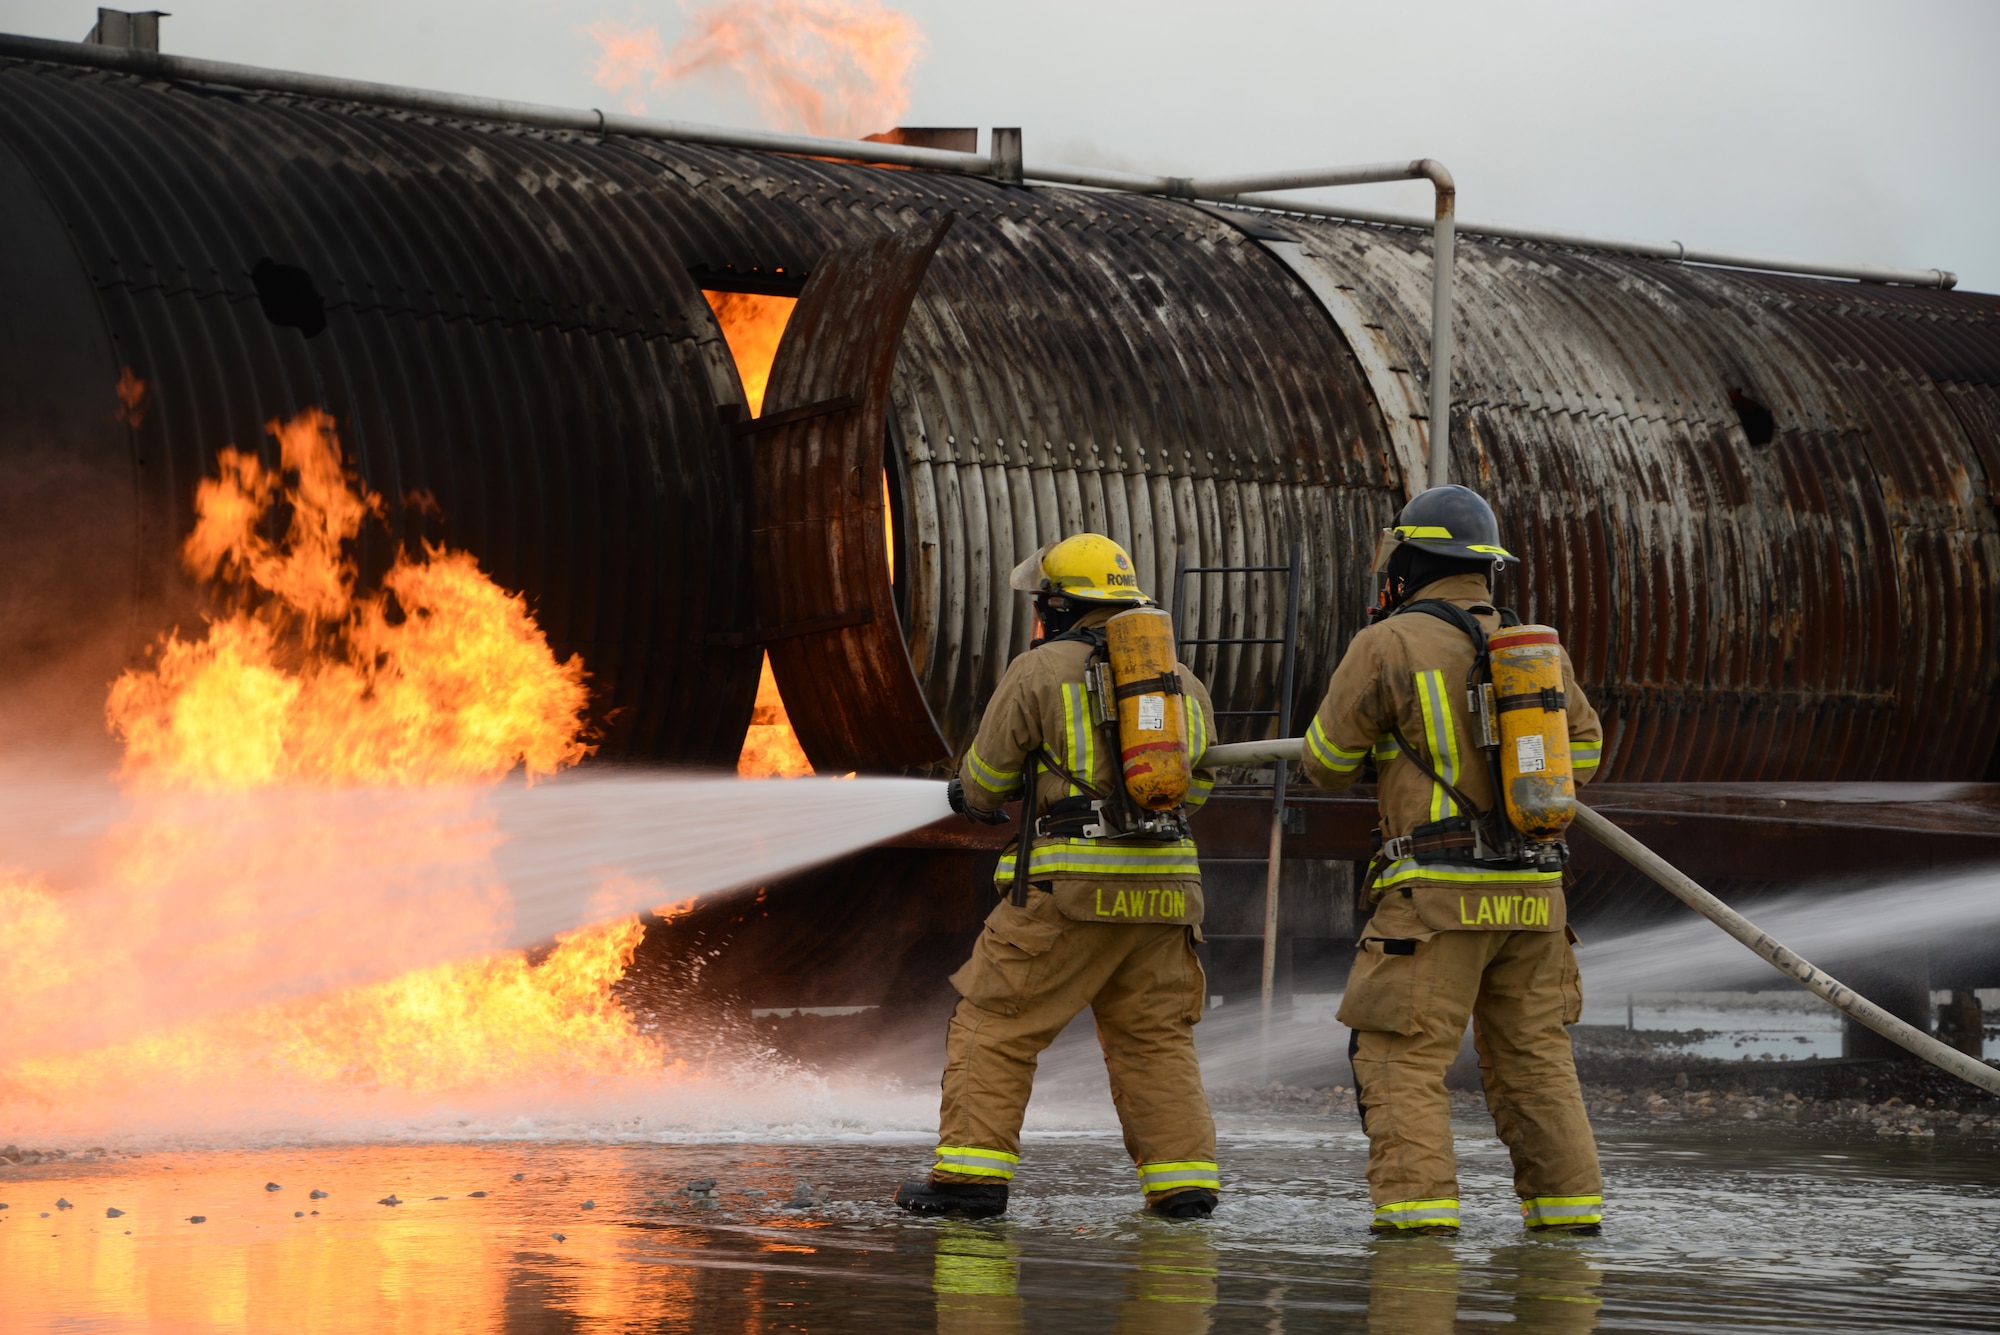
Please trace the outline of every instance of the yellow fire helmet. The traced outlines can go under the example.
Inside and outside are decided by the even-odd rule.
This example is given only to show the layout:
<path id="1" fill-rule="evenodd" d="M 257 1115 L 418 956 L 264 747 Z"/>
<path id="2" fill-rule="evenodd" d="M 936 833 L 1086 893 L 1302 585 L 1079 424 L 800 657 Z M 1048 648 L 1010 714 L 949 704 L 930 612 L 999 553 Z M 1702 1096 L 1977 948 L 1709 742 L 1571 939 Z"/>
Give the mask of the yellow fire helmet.
<path id="1" fill-rule="evenodd" d="M 1140 590 L 1132 560 L 1120 545 L 1100 534 L 1083 533 L 1046 545 L 1013 569 L 1009 586 L 1017 591 L 1058 593 L 1083 601 L 1140 605 L 1152 601 Z"/>

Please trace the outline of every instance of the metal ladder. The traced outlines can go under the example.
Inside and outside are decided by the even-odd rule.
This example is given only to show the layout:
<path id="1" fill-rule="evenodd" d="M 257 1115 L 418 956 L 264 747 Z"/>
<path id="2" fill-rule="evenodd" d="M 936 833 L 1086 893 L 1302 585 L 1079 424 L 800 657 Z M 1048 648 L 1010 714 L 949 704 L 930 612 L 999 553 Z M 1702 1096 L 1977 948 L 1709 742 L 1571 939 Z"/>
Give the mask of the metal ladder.
<path id="1" fill-rule="evenodd" d="M 1201 646 L 1281 645 L 1281 684 L 1274 709 L 1216 711 L 1216 718 L 1268 718 L 1275 722 L 1275 738 L 1291 736 L 1302 568 L 1302 545 L 1293 542 L 1288 565 L 1189 566 L 1184 548 L 1176 559 L 1173 620 L 1180 661 L 1189 662 L 1188 648 Z M 1285 634 L 1281 637 L 1186 637 L 1182 634 L 1188 578 L 1240 575 L 1251 577 L 1285 576 L 1287 583 Z M 1274 998 L 1288 762 L 1274 762 L 1273 801 L 1267 869 L 1260 996 L 1262 1015 L 1268 1024 Z M 1262 785 L 1229 785 L 1233 788 L 1261 789 Z"/>

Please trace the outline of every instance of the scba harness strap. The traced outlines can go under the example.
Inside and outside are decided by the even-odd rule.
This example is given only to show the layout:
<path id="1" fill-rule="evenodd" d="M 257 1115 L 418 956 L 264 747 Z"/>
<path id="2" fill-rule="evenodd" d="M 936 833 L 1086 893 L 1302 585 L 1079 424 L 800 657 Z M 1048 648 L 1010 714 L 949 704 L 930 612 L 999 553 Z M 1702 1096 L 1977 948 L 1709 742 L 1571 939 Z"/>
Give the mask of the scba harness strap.
<path id="1" fill-rule="evenodd" d="M 1501 815 L 1496 774 L 1496 799 L 1493 807 L 1483 810 L 1457 786 L 1447 781 L 1394 723 L 1389 730 L 1405 756 L 1436 785 L 1448 792 L 1464 814 L 1418 825 L 1408 834 L 1384 841 L 1367 880 L 1370 886 L 1388 863 L 1407 858 L 1420 862 L 1526 869 L 1540 864 L 1523 852 L 1482 856 L 1480 830 L 1488 821 L 1503 825 L 1503 835 L 1513 835 Z M 1423 599 L 1396 607 L 1389 616 L 1420 612 L 1446 622 L 1468 636 L 1474 646 L 1474 660 L 1467 677 L 1468 697 L 1476 694 L 1490 674 L 1490 655 L 1485 631 L 1472 611 L 1444 599 Z M 1560 710 L 1566 704 L 1562 690 L 1545 690 L 1531 694 L 1505 697 L 1493 704 L 1495 711 L 1530 708 Z M 1503 629 L 1522 625 L 1519 616 L 1510 608 L 1494 607 Z M 1501 846 L 1515 841 L 1505 838 L 1491 842 Z"/>

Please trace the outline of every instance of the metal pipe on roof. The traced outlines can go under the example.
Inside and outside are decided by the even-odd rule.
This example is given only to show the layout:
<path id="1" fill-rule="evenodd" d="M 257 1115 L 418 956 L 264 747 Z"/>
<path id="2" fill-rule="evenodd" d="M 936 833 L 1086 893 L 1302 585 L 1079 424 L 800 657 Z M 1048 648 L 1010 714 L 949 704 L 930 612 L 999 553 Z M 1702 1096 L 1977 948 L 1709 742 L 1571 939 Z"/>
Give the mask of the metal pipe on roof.
<path id="1" fill-rule="evenodd" d="M 0 33 L 0 56 L 81 65 L 145 76 L 355 102 L 421 113 L 509 123 L 589 134 L 610 134 L 991 176 L 992 161 L 983 155 L 884 143 L 774 133 L 695 122 L 656 120 L 600 111 L 478 97 L 122 48 Z M 1724 267 L 1944 289 L 1955 286 L 1957 275 L 1945 270 L 1835 264 L 1689 248 L 1675 242 L 1636 241 L 1482 222 L 1455 224 L 1455 229 L 1495 238 Z M 1300 203 L 1260 190 L 1306 188 L 1289 182 L 1313 174 L 1302 172 L 1219 181 L 1237 191 L 1229 200 L 1247 207 L 1395 226 L 1434 227 L 1436 220 L 1401 212 Z M 1207 199 L 1214 182 L 1054 163 L 1025 162 L 1025 180 L 1127 192 Z"/>
<path id="2" fill-rule="evenodd" d="M 1428 440 L 1428 487 L 1444 486 L 1449 480 L 1449 450 L 1452 343 L 1452 274 L 1455 244 L 1455 183 L 1447 168 L 1432 158 L 1406 161 L 1220 178 L 1200 178 L 1181 183 L 1184 197 L 1222 202 L 1239 201 L 1246 192 L 1263 199 L 1265 192 L 1393 182 L 1408 179 L 1428 179 L 1434 186 L 1432 310 Z"/>
<path id="3" fill-rule="evenodd" d="M 1459 219 L 1456 230 L 1482 237 L 1579 250 L 1634 255 L 1690 264 L 1946 290 L 1954 288 L 1958 280 L 1953 271 L 1844 264 L 1701 249 L 1676 241 L 1660 242 L 1617 238 L 1553 229 Z M 1226 202 L 1247 208 L 1407 228 L 1423 228 L 1431 224 L 1423 215 L 1398 211 L 1292 201 L 1269 193 L 1243 193 Z"/>

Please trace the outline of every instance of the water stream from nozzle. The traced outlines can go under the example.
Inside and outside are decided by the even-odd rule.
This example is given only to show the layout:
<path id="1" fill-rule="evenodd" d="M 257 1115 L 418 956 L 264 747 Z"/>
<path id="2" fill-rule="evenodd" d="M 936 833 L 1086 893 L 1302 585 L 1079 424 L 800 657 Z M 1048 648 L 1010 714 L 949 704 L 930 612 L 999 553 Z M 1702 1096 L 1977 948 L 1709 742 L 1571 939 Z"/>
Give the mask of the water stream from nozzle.
<path id="1" fill-rule="evenodd" d="M 13 983 L 0 998 L 0 1060 L 114 1042 L 178 1022 L 386 978 L 439 963 L 541 944 L 570 929 L 760 885 L 949 815 L 941 782 L 884 778 L 748 780 L 597 769 L 578 771 L 532 785 L 382 789 L 271 789 L 245 793 L 131 794 L 96 776 L 0 775 L 0 969 Z"/>
<path id="2" fill-rule="evenodd" d="M 1843 964 L 1884 952 L 1928 946 L 1938 951 L 1970 946 L 1973 934 L 2000 931 L 2000 869 L 1982 869 L 1834 889 L 1804 890 L 1736 906 L 1792 950 L 1838 974 Z M 1626 993 L 1776 985 L 1769 966 L 1720 932 L 1709 922 L 1689 912 L 1669 922 L 1601 940 L 1585 939 L 1577 951 L 1586 986 L 1609 986 Z"/>

